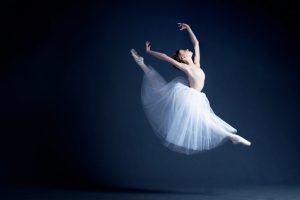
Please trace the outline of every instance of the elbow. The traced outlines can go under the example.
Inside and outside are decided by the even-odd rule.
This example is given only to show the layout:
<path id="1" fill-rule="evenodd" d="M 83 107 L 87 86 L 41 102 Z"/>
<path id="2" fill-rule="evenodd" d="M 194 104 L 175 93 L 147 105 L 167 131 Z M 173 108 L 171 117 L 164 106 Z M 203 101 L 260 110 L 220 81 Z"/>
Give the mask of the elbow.
<path id="1" fill-rule="evenodd" d="M 194 46 L 199 46 L 199 43 L 197 39 L 195 42 L 194 40 Z"/>

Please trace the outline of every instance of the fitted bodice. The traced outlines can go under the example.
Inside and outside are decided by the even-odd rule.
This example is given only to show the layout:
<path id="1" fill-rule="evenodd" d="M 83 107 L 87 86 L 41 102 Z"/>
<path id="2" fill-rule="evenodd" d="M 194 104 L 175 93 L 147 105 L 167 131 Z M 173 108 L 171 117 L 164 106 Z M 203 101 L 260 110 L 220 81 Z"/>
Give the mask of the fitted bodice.
<path id="1" fill-rule="evenodd" d="M 190 67 L 190 68 L 186 73 L 186 74 L 188 78 L 190 87 L 195 89 L 199 91 L 201 91 L 203 89 L 205 80 L 205 74 L 203 70 L 199 67 Z"/>

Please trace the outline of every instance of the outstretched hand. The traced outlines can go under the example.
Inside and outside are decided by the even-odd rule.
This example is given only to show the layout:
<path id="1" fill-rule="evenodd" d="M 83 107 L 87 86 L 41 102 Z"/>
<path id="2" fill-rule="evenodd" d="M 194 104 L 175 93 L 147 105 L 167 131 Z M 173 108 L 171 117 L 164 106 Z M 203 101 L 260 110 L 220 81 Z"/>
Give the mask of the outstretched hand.
<path id="1" fill-rule="evenodd" d="M 182 30 L 190 28 L 188 24 L 182 23 L 177 23 L 179 28 L 181 29 L 179 30 Z"/>
<path id="2" fill-rule="evenodd" d="M 151 45 L 149 41 L 146 41 L 145 46 L 145 48 L 146 52 L 150 52 L 151 50 Z"/>

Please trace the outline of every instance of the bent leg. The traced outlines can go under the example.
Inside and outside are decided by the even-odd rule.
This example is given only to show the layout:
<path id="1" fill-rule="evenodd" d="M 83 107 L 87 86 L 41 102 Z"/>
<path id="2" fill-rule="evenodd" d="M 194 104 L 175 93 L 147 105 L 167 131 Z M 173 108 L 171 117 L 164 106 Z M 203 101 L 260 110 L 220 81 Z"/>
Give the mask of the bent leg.
<path id="1" fill-rule="evenodd" d="M 244 145 L 249 146 L 251 145 L 251 142 L 240 136 L 234 133 L 229 131 L 222 126 L 219 126 L 221 125 L 217 123 L 212 119 L 209 120 L 209 125 L 210 127 L 216 134 L 220 134 L 225 135 L 235 144 L 236 144 L 240 143 Z"/>

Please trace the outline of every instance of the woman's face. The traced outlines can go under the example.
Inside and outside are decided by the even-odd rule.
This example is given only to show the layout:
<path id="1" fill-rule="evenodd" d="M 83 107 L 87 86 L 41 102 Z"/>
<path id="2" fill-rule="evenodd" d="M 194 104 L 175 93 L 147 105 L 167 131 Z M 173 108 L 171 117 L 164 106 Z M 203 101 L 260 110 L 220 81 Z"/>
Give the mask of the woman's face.
<path id="1" fill-rule="evenodd" d="M 181 49 L 179 52 L 179 58 L 184 61 L 185 60 L 191 58 L 193 54 L 193 52 L 192 52 L 188 49 L 183 49 L 185 50 Z"/>

